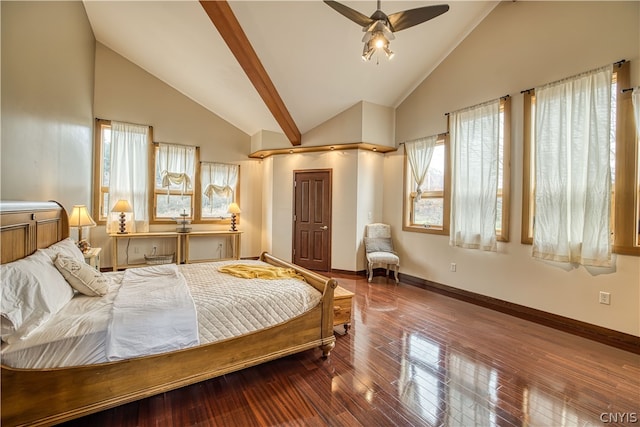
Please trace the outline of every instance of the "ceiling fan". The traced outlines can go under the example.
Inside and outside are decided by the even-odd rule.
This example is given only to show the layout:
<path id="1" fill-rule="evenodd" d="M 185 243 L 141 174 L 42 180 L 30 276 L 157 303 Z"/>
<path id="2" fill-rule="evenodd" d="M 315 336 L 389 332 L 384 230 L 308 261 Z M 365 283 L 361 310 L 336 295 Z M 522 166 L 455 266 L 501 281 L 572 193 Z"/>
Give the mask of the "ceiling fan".
<path id="1" fill-rule="evenodd" d="M 449 7 L 447 4 L 428 6 L 407 10 L 387 15 L 381 10 L 381 1 L 377 0 L 377 10 L 369 17 L 355 10 L 336 1 L 328 0 L 324 0 L 325 3 L 342 15 L 354 22 L 362 26 L 365 33 L 363 38 L 364 46 L 362 57 L 364 61 L 370 60 L 376 49 L 384 51 L 389 60 L 395 55 L 389 48 L 389 41 L 395 39 L 394 33 L 401 30 L 406 29 L 434 18 L 448 11 Z"/>

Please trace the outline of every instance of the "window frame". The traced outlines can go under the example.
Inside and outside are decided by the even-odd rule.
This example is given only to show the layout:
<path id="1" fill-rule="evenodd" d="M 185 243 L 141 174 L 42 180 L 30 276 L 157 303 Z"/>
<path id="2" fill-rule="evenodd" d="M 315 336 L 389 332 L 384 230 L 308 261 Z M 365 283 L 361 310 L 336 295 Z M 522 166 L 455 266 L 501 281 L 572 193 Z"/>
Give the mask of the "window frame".
<path id="1" fill-rule="evenodd" d="M 198 195 L 198 199 L 196 213 L 197 222 L 211 224 L 231 224 L 231 215 L 228 217 L 203 217 L 202 212 L 203 208 L 202 204 L 203 192 L 201 174 L 201 163 L 207 163 L 212 164 L 214 163 L 232 165 L 238 167 L 238 173 L 234 197 L 234 202 L 239 203 L 240 197 L 240 189 L 241 169 L 242 171 L 241 164 L 211 161 L 200 161 L 198 165 L 198 177 L 197 181 Z M 239 224 L 241 215 L 236 215 L 236 224 Z"/>
<path id="2" fill-rule="evenodd" d="M 93 182 L 93 204 L 92 208 L 94 221 L 100 225 L 106 224 L 107 218 L 102 214 L 104 210 L 103 207 L 104 195 L 108 193 L 108 188 L 102 186 L 102 178 L 104 165 L 102 161 L 103 141 L 103 127 L 111 127 L 111 121 L 97 118 L 95 120 L 94 131 Z"/>
<path id="3" fill-rule="evenodd" d="M 502 197 L 501 224 L 501 229 L 496 228 L 496 240 L 502 242 L 510 242 L 510 209 L 511 179 L 511 96 L 501 98 L 500 107 L 503 113 L 503 140 L 502 159 L 503 163 L 502 184 L 502 190 L 498 189 L 498 197 Z"/>
<path id="4" fill-rule="evenodd" d="M 152 155 L 149 160 L 150 182 L 151 187 L 149 193 L 149 204 L 151 215 L 150 220 L 150 224 L 165 224 L 170 223 L 172 224 L 176 222 L 173 217 L 161 217 L 157 216 L 157 201 L 159 197 L 167 195 L 167 189 L 156 189 L 156 176 L 157 156 L 160 144 L 181 145 L 181 144 L 153 142 L 152 147 Z M 196 223 L 196 198 L 199 193 L 197 183 L 199 179 L 200 167 L 200 146 L 191 146 L 195 148 L 194 171 L 194 176 L 192 182 L 192 189 L 183 193 L 191 197 L 191 207 L 190 214 L 186 219 L 190 220 L 192 223 Z M 183 194 L 180 190 L 170 189 L 168 193 L 172 195 L 182 196 Z"/>
<path id="5" fill-rule="evenodd" d="M 616 84 L 616 101 L 615 182 L 612 188 L 614 194 L 612 202 L 613 236 L 612 253 L 640 256 L 640 244 L 636 224 L 640 215 L 637 198 L 638 188 L 638 157 L 639 143 L 634 124 L 632 100 L 630 92 L 622 92 L 621 89 L 630 86 L 630 62 L 626 61 L 613 65 Z M 535 101 L 535 90 L 524 91 L 523 132 L 523 184 L 521 244 L 533 244 L 533 233 L 535 205 L 534 195 L 535 185 L 535 172 L 534 158 L 532 151 L 534 120 L 532 115 Z"/>
<path id="6" fill-rule="evenodd" d="M 414 213 L 414 204 L 415 192 L 410 190 L 413 183 L 413 178 L 411 173 L 406 151 L 404 149 L 404 156 L 403 205 L 403 230 L 408 231 L 440 235 L 449 235 L 450 209 L 450 184 L 449 133 L 437 135 L 436 145 L 444 145 L 444 179 L 442 195 L 443 201 L 443 224 L 441 227 L 435 226 L 427 226 L 413 223 Z M 440 198 L 439 191 L 423 192 L 421 198 Z"/>

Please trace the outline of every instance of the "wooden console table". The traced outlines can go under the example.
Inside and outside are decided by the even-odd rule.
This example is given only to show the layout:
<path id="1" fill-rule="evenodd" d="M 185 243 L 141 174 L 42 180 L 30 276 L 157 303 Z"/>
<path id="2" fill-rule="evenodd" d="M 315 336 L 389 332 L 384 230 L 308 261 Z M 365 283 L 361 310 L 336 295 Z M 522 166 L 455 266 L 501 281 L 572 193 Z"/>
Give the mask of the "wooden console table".
<path id="1" fill-rule="evenodd" d="M 147 239 L 151 238 L 160 239 L 175 239 L 175 245 L 176 249 L 175 256 L 175 263 L 183 263 L 182 252 L 184 246 L 184 262 L 189 263 L 219 260 L 223 259 L 204 259 L 192 260 L 190 257 L 190 242 L 192 238 L 219 237 L 225 237 L 227 236 L 231 238 L 232 252 L 231 256 L 224 259 L 240 259 L 240 243 L 241 231 L 193 231 L 188 233 L 172 232 L 122 233 L 111 233 L 109 235 L 112 240 L 112 257 L 113 271 L 117 271 L 122 268 L 139 267 L 147 265 L 145 264 L 118 264 L 118 244 L 121 239 Z"/>
<path id="2" fill-rule="evenodd" d="M 240 241 L 241 231 L 193 231 L 188 233 L 181 233 L 184 237 L 184 250 L 185 256 L 184 263 L 192 263 L 223 260 L 234 259 L 240 259 Z M 205 259 L 192 260 L 190 257 L 190 240 L 193 238 L 220 237 L 224 237 L 227 236 L 231 237 L 232 253 L 230 257 L 223 258 Z"/>
<path id="3" fill-rule="evenodd" d="M 112 240 L 112 257 L 113 271 L 118 271 L 119 268 L 125 268 L 146 266 L 146 264 L 118 264 L 118 242 L 123 239 L 147 239 L 151 238 L 162 239 L 175 239 L 175 246 L 176 248 L 175 259 L 177 263 L 181 258 L 181 233 L 175 232 L 147 232 L 145 233 L 111 233 L 109 235 Z"/>

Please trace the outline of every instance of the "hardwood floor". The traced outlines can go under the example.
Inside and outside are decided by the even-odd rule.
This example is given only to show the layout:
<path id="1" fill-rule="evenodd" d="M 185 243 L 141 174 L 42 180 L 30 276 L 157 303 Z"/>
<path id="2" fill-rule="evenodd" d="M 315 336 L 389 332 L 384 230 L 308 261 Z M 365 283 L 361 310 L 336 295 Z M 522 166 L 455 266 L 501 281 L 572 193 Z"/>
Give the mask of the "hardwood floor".
<path id="1" fill-rule="evenodd" d="M 68 422 L 67 426 L 444 426 L 537 426 L 640 425 L 640 356 L 635 354 L 415 287 L 377 277 L 369 284 L 364 277 L 342 275 L 338 278 L 341 286 L 356 293 L 354 298 L 352 327 L 347 334 L 338 334 L 336 347 L 329 358 L 323 360 L 319 349 L 305 352 Z"/>

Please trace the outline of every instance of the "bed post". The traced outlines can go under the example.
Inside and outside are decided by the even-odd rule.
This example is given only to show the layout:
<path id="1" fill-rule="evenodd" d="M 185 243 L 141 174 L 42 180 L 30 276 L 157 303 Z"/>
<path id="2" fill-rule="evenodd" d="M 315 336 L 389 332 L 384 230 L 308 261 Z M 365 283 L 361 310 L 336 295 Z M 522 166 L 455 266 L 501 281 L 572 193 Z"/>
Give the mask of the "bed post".
<path id="1" fill-rule="evenodd" d="M 260 256 L 260 260 L 280 267 L 291 268 L 302 275 L 309 284 L 315 287 L 318 291 L 322 293 L 321 322 L 321 343 L 320 347 L 323 353 L 324 358 L 328 357 L 330 353 L 335 346 L 335 337 L 333 331 L 334 301 L 334 291 L 338 284 L 336 280 L 306 269 L 291 263 L 278 259 L 264 251 Z"/>

